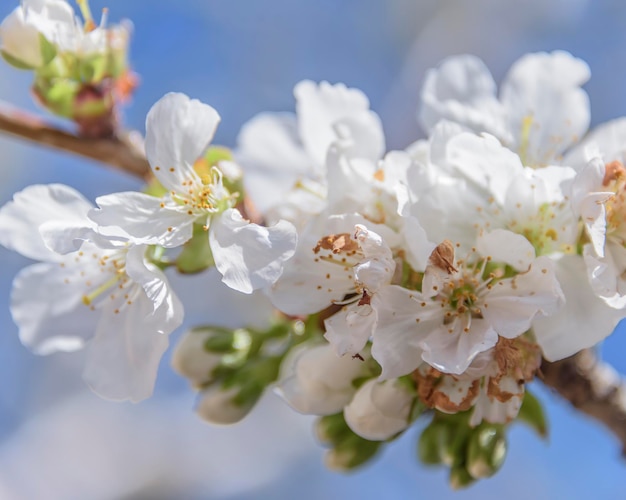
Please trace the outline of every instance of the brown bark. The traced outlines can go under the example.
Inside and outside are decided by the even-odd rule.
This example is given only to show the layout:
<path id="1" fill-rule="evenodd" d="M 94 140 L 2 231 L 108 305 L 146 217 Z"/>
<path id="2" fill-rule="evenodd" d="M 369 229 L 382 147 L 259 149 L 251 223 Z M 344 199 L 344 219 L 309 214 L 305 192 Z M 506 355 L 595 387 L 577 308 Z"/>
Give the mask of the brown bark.
<path id="1" fill-rule="evenodd" d="M 598 421 L 608 428 L 620 440 L 622 447 L 622 453 L 626 458 L 626 383 L 612 367 L 602 362 L 592 350 L 585 350 L 569 358 L 555 362 L 543 361 L 541 368 L 543 383 L 554 389 L 580 411 Z"/>
<path id="2" fill-rule="evenodd" d="M 46 146 L 82 156 L 114 167 L 137 177 L 144 178 L 150 171 L 150 167 L 143 153 L 128 140 L 123 138 L 90 139 L 73 134 L 50 125 L 40 118 L 24 111 L 15 109 L 5 103 L 0 102 L 0 131 Z"/>

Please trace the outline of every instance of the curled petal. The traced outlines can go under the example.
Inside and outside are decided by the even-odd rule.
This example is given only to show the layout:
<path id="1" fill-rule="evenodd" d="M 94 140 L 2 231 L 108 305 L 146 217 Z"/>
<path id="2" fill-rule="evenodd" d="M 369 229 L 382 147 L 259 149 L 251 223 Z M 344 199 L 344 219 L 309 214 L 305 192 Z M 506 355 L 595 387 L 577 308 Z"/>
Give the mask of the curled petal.
<path id="1" fill-rule="evenodd" d="M 202 154 L 212 140 L 220 119 L 219 115 L 211 106 L 204 104 L 181 93 L 168 93 L 151 108 L 146 119 L 146 135 L 145 144 L 146 154 L 154 174 L 165 188 L 179 192 L 186 192 L 184 183 L 190 179 L 196 179 L 197 175 L 193 169 L 194 163 Z"/>
<path id="2" fill-rule="evenodd" d="M 213 220 L 209 234 L 211 248 L 214 258 L 216 267 L 223 276 L 223 281 L 230 287 L 244 293 L 250 293 L 254 290 L 268 286 L 274 283 L 282 273 L 284 262 L 294 255 L 297 239 L 296 231 L 292 224 L 285 221 L 281 221 L 270 227 L 265 227 L 245 221 L 237 209 L 229 209 Z"/>

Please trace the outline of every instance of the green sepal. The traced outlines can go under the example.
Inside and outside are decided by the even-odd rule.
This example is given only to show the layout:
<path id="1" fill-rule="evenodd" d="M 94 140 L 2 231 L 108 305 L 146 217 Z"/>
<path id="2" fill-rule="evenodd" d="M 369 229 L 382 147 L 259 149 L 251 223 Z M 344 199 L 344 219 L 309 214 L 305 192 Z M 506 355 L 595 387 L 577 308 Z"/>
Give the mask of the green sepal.
<path id="1" fill-rule="evenodd" d="M 541 403 L 532 393 L 526 390 L 522 404 L 518 415 L 517 420 L 526 424 L 536 431 L 538 435 L 545 439 L 548 435 L 548 423 Z"/>
<path id="2" fill-rule="evenodd" d="M 44 35 L 40 33 L 39 36 L 40 53 L 43 61 L 42 66 L 49 64 L 57 55 L 57 49 L 55 45 L 48 41 Z"/>
<path id="3" fill-rule="evenodd" d="M 210 267 L 214 266 L 214 261 L 207 232 L 200 223 L 193 226 L 193 233 L 192 238 L 185 243 L 181 252 L 176 260 L 176 266 L 179 272 L 186 274 L 191 274 L 200 272 Z"/>
<path id="4" fill-rule="evenodd" d="M 37 67 L 28 64 L 16 58 L 4 50 L 0 49 L 0 53 L 5 61 L 12 66 L 18 69 L 25 70 L 33 70 Z"/>
<path id="5" fill-rule="evenodd" d="M 366 440 L 355 434 L 352 434 L 332 448 L 326 452 L 326 464 L 330 467 L 335 470 L 347 472 L 366 464 L 377 454 L 384 442 Z"/>
<path id="6" fill-rule="evenodd" d="M 108 59 L 107 55 L 97 55 L 86 58 L 82 58 L 78 60 L 78 72 L 80 80 L 84 83 L 92 84 L 100 82 L 108 74 Z"/>
<path id="7" fill-rule="evenodd" d="M 452 467 L 450 471 L 449 480 L 450 487 L 455 490 L 457 490 L 468 487 L 476 481 L 476 479 L 472 477 L 463 464 L 459 464 Z"/>

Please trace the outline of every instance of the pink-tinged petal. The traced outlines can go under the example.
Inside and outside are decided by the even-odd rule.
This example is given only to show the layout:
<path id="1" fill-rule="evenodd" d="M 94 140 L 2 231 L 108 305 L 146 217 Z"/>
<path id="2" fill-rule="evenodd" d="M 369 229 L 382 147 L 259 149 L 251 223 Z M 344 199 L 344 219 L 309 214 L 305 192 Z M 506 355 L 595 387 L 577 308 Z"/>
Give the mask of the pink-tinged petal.
<path id="1" fill-rule="evenodd" d="M 528 272 L 522 273 L 511 279 L 503 280 L 495 284 L 485 297 L 482 310 L 484 318 L 490 323 L 499 335 L 508 338 L 515 338 L 529 329 L 536 315 L 547 316 L 555 313 L 563 304 L 565 299 L 559 282 L 556 278 L 553 261 L 546 257 L 539 257 L 533 263 Z"/>
<path id="2" fill-rule="evenodd" d="M 479 58 L 469 55 L 462 55 L 448 58 L 443 61 L 438 68 L 431 69 L 427 72 L 421 94 L 422 104 L 418 116 L 420 122 L 427 132 L 431 132 L 439 121 L 443 119 L 458 123 L 476 132 L 489 132 L 506 141 L 508 135 L 503 122 L 503 110 L 496 97 L 496 85 L 488 69 Z"/>
<path id="3" fill-rule="evenodd" d="M 152 264 L 147 263 L 144 257 L 147 248 L 143 246 L 134 246 L 129 249 L 126 259 L 126 272 L 133 281 L 141 286 L 146 296 L 153 306 L 153 318 L 158 332 L 168 334 L 182 324 L 184 313 L 183 306 L 178 298 L 172 290 L 166 277 L 162 271 Z"/>
<path id="4" fill-rule="evenodd" d="M 356 354 L 362 351 L 372 334 L 377 323 L 377 317 L 376 312 L 369 304 L 355 305 L 349 306 L 344 306 L 343 309 L 324 321 L 326 332 L 324 336 L 335 349 L 336 353 L 340 356 Z"/>
<path id="5" fill-rule="evenodd" d="M 270 227 L 265 227 L 245 221 L 237 209 L 230 209 L 213 219 L 209 233 L 209 240 L 216 267 L 223 277 L 223 281 L 230 287 L 244 293 L 250 293 L 254 290 L 269 286 L 277 280 L 283 271 L 284 263 L 294 255 L 297 241 L 297 235 L 293 225 L 285 221 L 281 221 Z"/>
<path id="6" fill-rule="evenodd" d="M 535 258 L 535 249 L 525 237 L 507 230 L 497 229 L 490 232 L 484 232 L 478 237 L 476 245 L 479 254 L 491 257 L 494 262 L 499 262 L 507 264 L 520 271 L 526 271 Z"/>
<path id="7" fill-rule="evenodd" d="M 40 263 L 23 268 L 15 278 L 11 295 L 11 312 L 14 320 L 18 327 L 21 342 L 36 354 L 45 355 L 58 351 L 74 351 L 82 348 L 87 340 L 94 335 L 96 326 L 101 315 L 100 311 L 93 311 L 82 303 L 82 289 L 75 286 L 78 282 L 89 278 L 80 276 L 80 269 L 73 269 L 69 267 L 62 267 L 57 263 Z"/>
<path id="8" fill-rule="evenodd" d="M 273 206 L 280 203 L 300 178 L 317 174 L 312 161 L 305 152 L 298 135 L 296 116 L 290 113 L 263 113 L 254 117 L 243 126 L 237 140 L 239 148 L 234 156 L 245 172 L 244 179 L 247 194 L 251 196 L 255 206 L 263 214 Z"/>
<path id="9" fill-rule="evenodd" d="M 477 355 L 495 346 L 499 337 L 487 320 L 473 319 L 469 331 L 465 333 L 463 329 L 465 325 L 459 321 L 455 326 L 454 331 L 450 333 L 448 325 L 442 325 L 434 329 L 419 345 L 423 350 L 422 359 L 436 369 L 445 373 L 458 374 L 464 373 Z"/>
<path id="10" fill-rule="evenodd" d="M 133 303 L 116 314 L 110 308 L 103 310 L 103 315 L 94 337 L 88 347 L 83 377 L 92 390 L 103 398 L 120 401 L 127 400 L 137 402 L 146 398 L 152 394 L 159 364 L 162 356 L 168 346 L 168 335 L 157 331 L 162 328 L 160 315 L 154 314 L 152 302 L 141 292 Z"/>
<path id="11" fill-rule="evenodd" d="M 418 292 L 412 292 L 399 286 L 391 285 L 379 291 L 372 299 L 371 304 L 378 317 L 378 323 L 373 335 L 372 356 L 378 361 L 382 368 L 381 380 L 398 377 L 412 372 L 421 362 L 422 351 L 421 341 L 439 324 L 443 321 L 443 314 L 438 303 L 422 301 Z"/>
<path id="12" fill-rule="evenodd" d="M 618 161 L 622 163 L 626 163 L 626 118 L 622 117 L 602 124 L 593 129 L 590 133 L 585 136 L 584 140 L 565 155 L 562 164 L 572 166 L 578 171 L 582 170 L 593 157 L 598 156 L 601 158 L 603 163 L 609 163 L 613 161 Z"/>
<path id="13" fill-rule="evenodd" d="M 59 260 L 58 256 L 47 247 L 39 232 L 39 228 L 44 224 L 54 222 L 72 228 L 82 228 L 94 226 L 86 216 L 92 206 L 82 195 L 70 187 L 59 184 L 30 186 L 15 194 L 13 200 L 4 205 L 0 210 L 0 244 L 29 258 L 42 261 Z"/>
<path id="14" fill-rule="evenodd" d="M 501 92 L 501 100 L 507 111 L 509 128 L 515 140 L 509 145 L 520 150 L 526 165 L 533 166 L 554 163 L 562 152 L 581 139 L 586 132 L 590 122 L 589 97 L 581 87 L 590 77 L 590 70 L 585 62 L 562 51 L 555 51 L 551 53 L 528 54 L 517 61 L 510 70 L 502 85 Z"/>
<path id="15" fill-rule="evenodd" d="M 89 217 L 98 224 L 105 227 L 118 227 L 136 244 L 157 244 L 168 248 L 180 246 L 191 238 L 193 231 L 193 226 L 196 216 L 188 213 L 188 209 L 184 206 L 173 203 L 167 200 L 136 192 L 123 192 L 100 197 L 95 200 L 99 207 L 91 211 Z"/>
<path id="16" fill-rule="evenodd" d="M 342 84 L 331 85 L 327 82 L 315 83 L 311 81 L 303 81 L 296 85 L 294 92 L 297 102 L 296 108 L 301 139 L 309 155 L 317 165 L 324 165 L 328 148 L 335 140 L 348 137 L 353 143 L 352 147 L 355 153 L 372 155 L 379 151 L 378 159 L 384 150 L 384 137 L 379 119 L 373 112 L 369 111 L 369 102 L 366 96 L 358 89 L 348 88 Z"/>
<path id="17" fill-rule="evenodd" d="M 617 324 L 625 315 L 623 310 L 614 309 L 605 304 L 593 291 L 587 279 L 587 270 L 582 257 L 572 255 L 562 257 L 556 264 L 556 275 L 563 289 L 566 301 L 564 306 L 554 314 L 548 317 L 537 317 L 533 323 L 533 330 L 538 343 L 542 348 L 545 358 L 552 362 L 572 355 L 581 350 L 593 346 L 611 334 Z"/>
<path id="18" fill-rule="evenodd" d="M 188 190 L 183 183 L 193 179 L 198 179 L 193 166 L 212 140 L 220 120 L 218 113 L 210 106 L 179 93 L 168 93 L 151 108 L 146 119 L 146 135 L 145 144 L 146 154 L 155 175 L 164 187 L 170 190 L 184 193 Z"/>

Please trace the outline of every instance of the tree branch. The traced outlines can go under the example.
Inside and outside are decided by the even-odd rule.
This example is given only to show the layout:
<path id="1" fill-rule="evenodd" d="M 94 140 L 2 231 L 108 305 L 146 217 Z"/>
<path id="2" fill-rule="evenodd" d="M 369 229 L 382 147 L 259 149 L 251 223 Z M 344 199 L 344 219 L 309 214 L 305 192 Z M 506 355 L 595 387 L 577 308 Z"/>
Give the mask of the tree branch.
<path id="1" fill-rule="evenodd" d="M 82 156 L 103 163 L 110 165 L 132 175 L 143 178 L 150 172 L 150 167 L 143 153 L 127 139 L 116 138 L 104 139 L 91 139 L 78 136 L 59 129 L 47 123 L 37 116 L 12 107 L 6 103 L 0 101 L 0 131 L 43 145 Z"/>
<path id="2" fill-rule="evenodd" d="M 544 360 L 541 367 L 543 383 L 554 389 L 580 411 L 604 424 L 622 443 L 622 453 L 626 458 L 626 383 L 612 367 L 602 362 L 591 349 L 587 349 L 567 359 L 551 363 Z"/>

